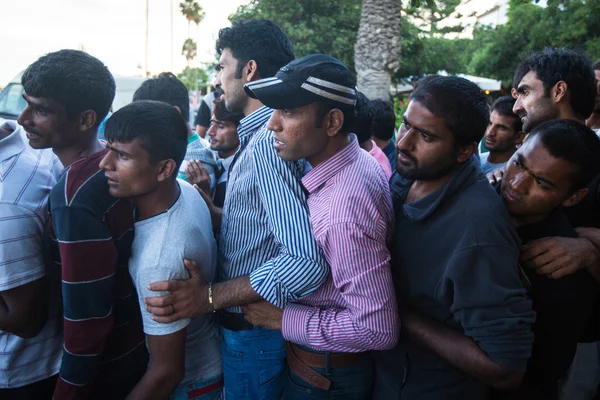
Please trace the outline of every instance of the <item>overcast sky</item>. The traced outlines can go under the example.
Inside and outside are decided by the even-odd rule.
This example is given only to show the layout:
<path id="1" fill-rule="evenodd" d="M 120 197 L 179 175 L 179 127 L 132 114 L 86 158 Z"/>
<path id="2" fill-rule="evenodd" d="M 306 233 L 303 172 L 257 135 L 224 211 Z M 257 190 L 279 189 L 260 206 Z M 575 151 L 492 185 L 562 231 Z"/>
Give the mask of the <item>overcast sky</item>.
<path id="1" fill-rule="evenodd" d="M 129 75 L 143 74 L 145 55 L 145 0 L 0 0 L 3 20 L 0 32 L 0 44 L 3 56 L 0 62 L 0 87 L 4 86 L 17 74 L 43 54 L 65 48 L 81 48 L 103 61 L 114 74 Z M 181 54 L 181 48 L 188 31 L 187 20 L 179 13 L 179 0 L 149 0 L 149 70 L 153 73 L 171 70 L 171 48 L 173 52 L 173 72 L 178 73 L 186 67 L 186 60 Z M 248 0 L 199 0 L 206 14 L 198 30 L 199 43 L 198 47 L 199 61 L 210 62 L 214 60 L 214 42 L 220 28 L 229 25 L 227 17 Z M 171 43 L 170 7 L 173 3 L 173 47 Z M 197 41 L 195 26 L 192 22 L 191 35 Z"/>

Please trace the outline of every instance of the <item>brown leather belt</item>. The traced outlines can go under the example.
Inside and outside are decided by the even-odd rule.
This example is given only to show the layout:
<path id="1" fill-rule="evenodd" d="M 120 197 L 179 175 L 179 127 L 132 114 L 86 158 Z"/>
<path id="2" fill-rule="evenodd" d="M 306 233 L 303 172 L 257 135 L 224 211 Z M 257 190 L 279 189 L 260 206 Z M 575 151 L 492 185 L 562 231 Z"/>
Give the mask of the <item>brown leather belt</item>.
<path id="1" fill-rule="evenodd" d="M 244 314 L 238 313 L 232 313 L 224 311 L 218 311 L 218 320 L 221 326 L 226 329 L 232 331 L 246 331 L 253 330 L 254 326 L 244 319 Z"/>
<path id="2" fill-rule="evenodd" d="M 319 373 L 311 368 L 319 368 L 323 369 L 332 368 L 342 368 L 357 364 L 363 359 L 365 353 L 317 353 L 304 350 L 295 344 L 286 341 L 286 357 L 289 369 L 305 381 L 313 386 L 323 390 L 328 391 L 331 385 L 331 381 Z"/>

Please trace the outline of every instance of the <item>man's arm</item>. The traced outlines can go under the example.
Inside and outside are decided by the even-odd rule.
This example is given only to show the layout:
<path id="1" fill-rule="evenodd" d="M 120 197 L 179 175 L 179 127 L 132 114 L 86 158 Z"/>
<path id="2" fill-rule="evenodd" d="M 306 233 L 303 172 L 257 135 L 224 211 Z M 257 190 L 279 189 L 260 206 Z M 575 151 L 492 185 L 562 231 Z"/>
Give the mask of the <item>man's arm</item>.
<path id="1" fill-rule="evenodd" d="M 194 124 L 196 128 L 196 132 L 201 138 L 205 138 L 207 130 L 210 125 L 211 115 L 210 107 L 206 103 L 204 100 L 202 100 L 198 109 L 198 112 L 195 119 Z"/>
<path id="2" fill-rule="evenodd" d="M 141 400 L 168 399 L 170 395 L 177 387 L 185 375 L 185 358 L 186 336 L 186 330 L 185 328 L 174 333 L 162 336 L 147 335 L 147 343 L 150 355 L 151 362 L 143 377 L 128 396 L 126 400 Z"/>
<path id="3" fill-rule="evenodd" d="M 42 245 L 43 223 L 35 213 L 19 206 L 11 204 L 1 204 L 0 209 L 0 330 L 25 338 L 30 338 L 36 336 L 44 326 L 47 316 L 44 298 L 45 288 L 45 268 L 41 249 Z"/>
<path id="4" fill-rule="evenodd" d="M 591 240 L 585 237 L 576 238 L 558 237 L 550 237 L 532 241 L 523 246 L 520 258 L 521 262 L 524 267 L 535 268 L 537 274 L 549 276 L 555 279 L 572 274 L 583 268 L 588 268 L 592 274 L 598 267 L 600 257 L 597 249 Z M 593 228 L 587 228 L 594 231 L 599 231 Z M 595 235 L 590 233 L 590 237 Z"/>
<path id="5" fill-rule="evenodd" d="M 349 223 L 334 225 L 323 236 L 323 248 L 331 267 L 332 279 L 335 286 L 344 299 L 345 307 L 313 307 L 297 304 L 289 304 L 284 308 L 282 327 L 282 332 L 285 339 L 299 344 L 341 352 L 350 352 L 391 349 L 396 345 L 399 333 L 399 324 L 397 306 L 390 268 L 390 255 L 386 245 L 386 234 L 378 234 L 358 225 Z"/>
<path id="6" fill-rule="evenodd" d="M 506 244 L 488 245 L 474 245 L 457 250 L 448 260 L 446 270 L 438 289 L 440 295 L 450 307 L 454 319 L 465 333 L 444 329 L 418 316 L 408 315 L 408 321 L 401 316 L 404 330 L 415 333 L 410 336 L 426 347 L 434 351 L 447 361 L 462 370 L 498 388 L 512 388 L 519 382 L 530 358 L 533 339 L 531 328 L 535 318 L 531 302 L 527 297 L 519 276 L 517 243 L 506 242 Z M 414 326 L 409 325 L 414 321 Z"/>
<path id="7" fill-rule="evenodd" d="M 70 206 L 65 206 L 52 211 L 52 219 L 54 232 L 58 241 L 62 267 L 62 280 L 64 327 L 64 347 L 60 375 L 53 398 L 85 399 L 93 389 L 93 385 L 98 372 L 105 344 L 114 324 L 113 306 L 115 277 L 117 258 L 117 250 L 110 232 L 99 217 L 87 209 Z"/>
<path id="8" fill-rule="evenodd" d="M 446 326 L 413 312 L 403 312 L 401 317 L 404 335 L 412 341 L 429 349 L 448 362 L 466 373 L 496 388 L 503 389 L 514 389 L 519 386 L 524 374 L 523 372 L 509 371 L 492 361 L 484 351 L 469 337 Z"/>
<path id="9" fill-rule="evenodd" d="M 575 228 L 580 238 L 585 239 L 589 241 L 595 246 L 597 250 L 600 250 L 600 229 L 594 228 L 580 227 L 582 228 Z M 586 268 L 588 272 L 596 281 L 596 282 L 600 283 L 600 256 L 596 263 L 590 263 Z"/>

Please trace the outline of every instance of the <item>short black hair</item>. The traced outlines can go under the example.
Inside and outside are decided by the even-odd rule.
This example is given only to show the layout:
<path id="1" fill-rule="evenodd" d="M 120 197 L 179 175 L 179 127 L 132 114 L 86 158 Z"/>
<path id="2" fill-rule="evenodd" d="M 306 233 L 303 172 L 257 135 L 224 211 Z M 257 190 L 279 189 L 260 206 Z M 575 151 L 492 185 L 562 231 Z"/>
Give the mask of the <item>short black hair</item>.
<path id="1" fill-rule="evenodd" d="M 593 71 L 600 70 L 600 60 L 598 60 L 593 63 L 592 68 L 595 70 Z"/>
<path id="2" fill-rule="evenodd" d="M 416 101 L 424 106 L 433 114 L 445 120 L 445 124 L 452 133 L 454 138 L 455 148 L 479 142 L 484 135 L 489 123 L 490 112 L 486 97 L 475 83 L 463 78 L 455 76 L 446 76 L 430 75 L 417 82 L 415 89 L 410 96 L 411 101 Z"/>
<path id="3" fill-rule="evenodd" d="M 563 160 L 577 167 L 577 173 L 572 176 L 572 188 L 574 192 L 587 186 L 592 180 L 596 176 L 600 173 L 600 139 L 593 130 L 576 121 L 563 119 L 564 120 L 552 120 L 542 123 L 534 128 L 529 135 L 527 140 L 537 136 L 540 138 L 542 144 L 552 156 Z"/>
<path id="4" fill-rule="evenodd" d="M 391 140 L 394 134 L 395 130 L 396 117 L 395 115 L 393 106 L 391 102 L 381 99 L 371 100 L 372 123 L 371 130 L 371 135 L 382 140 Z"/>
<path id="5" fill-rule="evenodd" d="M 591 115 L 594 109 L 597 90 L 595 75 L 591 62 L 585 55 L 568 49 L 547 47 L 543 52 L 533 54 L 519 65 L 514 76 L 513 85 L 516 89 L 519 83 L 529 71 L 533 71 L 543 83 L 545 96 L 549 95 L 550 91 L 559 81 L 563 81 L 567 84 L 570 97 L 570 104 L 574 112 L 586 119 Z"/>
<path id="6" fill-rule="evenodd" d="M 500 115 L 513 118 L 513 127 L 515 134 L 519 133 L 522 129 L 522 122 L 519 116 L 513 112 L 513 108 L 515 103 L 516 103 L 516 99 L 511 96 L 502 96 L 495 100 L 491 108 L 491 112 L 495 111 Z"/>
<path id="7" fill-rule="evenodd" d="M 251 59 L 256 62 L 260 79 L 274 76 L 277 71 L 295 58 L 291 43 L 288 38 L 275 23 L 268 20 L 242 20 L 229 27 L 221 29 L 216 42 L 216 51 L 220 56 L 224 49 L 228 48 L 238 63 L 236 71 L 236 78 L 241 78 L 243 68 Z"/>
<path id="8" fill-rule="evenodd" d="M 371 130 L 373 119 L 373 115 L 371 107 L 371 101 L 361 92 L 357 90 L 356 93 L 355 118 L 354 124 L 351 131 L 356 134 L 359 144 L 371 139 Z"/>
<path id="9" fill-rule="evenodd" d="M 66 49 L 44 55 L 28 67 L 22 75 L 21 82 L 27 96 L 51 98 L 64 106 L 68 118 L 72 120 L 80 113 L 89 110 L 95 111 L 96 117 L 95 129 L 99 126 L 110 110 L 115 96 L 116 87 L 114 78 L 105 65 L 98 59 L 82 51 Z"/>
<path id="10" fill-rule="evenodd" d="M 244 113 L 235 113 L 228 110 L 225 105 L 224 101 L 214 101 L 213 111 L 215 118 L 220 121 L 228 121 L 234 123 L 237 127 L 242 119 L 244 118 Z"/>
<path id="11" fill-rule="evenodd" d="M 187 88 L 183 82 L 170 72 L 163 72 L 156 77 L 144 81 L 140 87 L 136 91 L 133 96 L 133 101 L 148 100 L 162 101 L 171 105 L 179 108 L 185 121 L 189 121 L 189 97 Z"/>
<path id="12" fill-rule="evenodd" d="M 186 152 L 188 135 L 187 124 L 180 113 L 173 107 L 166 103 L 158 101 L 142 100 L 128 104 L 116 111 L 108 120 L 105 127 L 105 138 L 110 144 L 114 141 L 122 143 L 131 143 L 135 138 L 140 138 L 141 147 L 148 152 L 150 161 L 153 165 L 161 160 L 172 159 L 177 163 L 176 172 L 183 161 Z M 175 178 L 178 173 L 174 173 Z"/>

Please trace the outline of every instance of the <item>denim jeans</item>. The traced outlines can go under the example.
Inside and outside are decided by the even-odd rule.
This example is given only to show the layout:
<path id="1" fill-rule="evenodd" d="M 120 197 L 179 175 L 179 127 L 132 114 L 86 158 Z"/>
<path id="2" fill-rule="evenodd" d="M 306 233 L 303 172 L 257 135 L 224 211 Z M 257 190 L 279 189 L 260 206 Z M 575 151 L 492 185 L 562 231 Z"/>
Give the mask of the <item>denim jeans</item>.
<path id="1" fill-rule="evenodd" d="M 223 358 L 223 368 L 225 384 L 225 397 L 229 400 L 273 400 L 280 399 L 283 389 L 283 379 L 285 367 L 285 353 L 284 342 L 280 331 L 269 330 L 254 326 L 254 330 L 242 331 L 232 331 L 221 327 Z"/>
<path id="2" fill-rule="evenodd" d="M 222 389 L 222 375 L 219 373 L 199 377 L 191 381 L 180 384 L 173 392 L 170 396 L 170 400 L 217 400 L 221 399 Z"/>
<path id="3" fill-rule="evenodd" d="M 358 364 L 342 368 L 332 368 L 328 370 L 324 368 L 311 368 L 331 381 L 330 389 L 326 391 L 315 387 L 308 383 L 288 368 L 287 371 L 287 377 L 284 388 L 284 396 L 285 400 L 325 399 L 330 400 L 370 400 L 372 395 L 374 376 L 374 366 L 373 361 L 370 355 L 366 355 Z M 310 350 L 302 346 L 303 349 L 310 351 Z"/>

